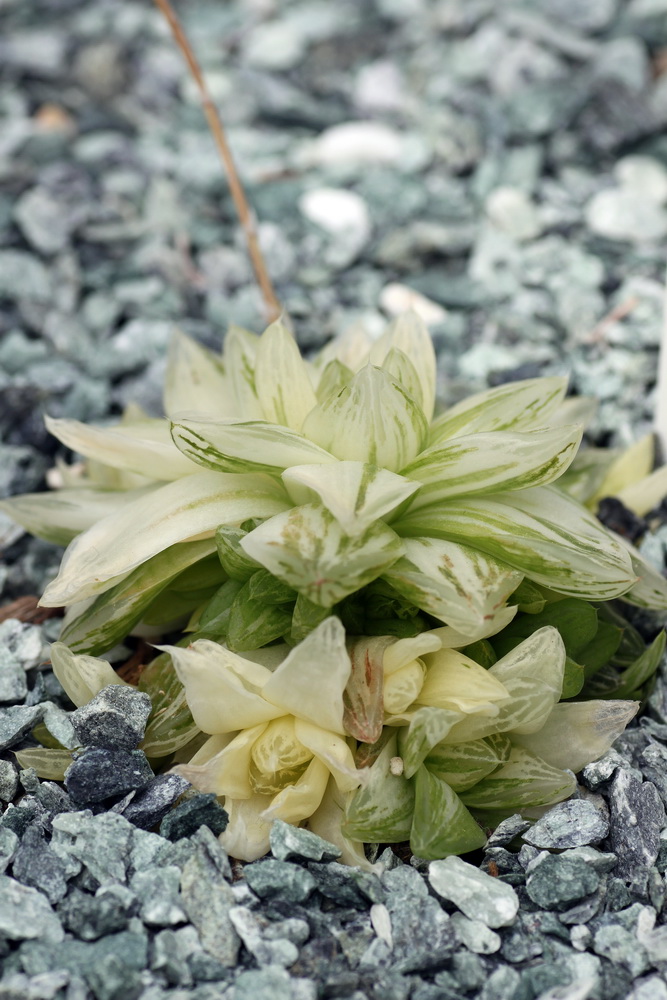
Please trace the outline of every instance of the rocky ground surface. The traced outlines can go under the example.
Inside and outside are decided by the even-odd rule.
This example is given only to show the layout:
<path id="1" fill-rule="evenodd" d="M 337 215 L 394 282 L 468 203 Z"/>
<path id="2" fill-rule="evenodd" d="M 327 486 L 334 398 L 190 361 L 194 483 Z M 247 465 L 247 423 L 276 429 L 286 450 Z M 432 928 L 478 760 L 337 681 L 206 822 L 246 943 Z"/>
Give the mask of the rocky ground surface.
<path id="1" fill-rule="evenodd" d="M 597 444 L 628 444 L 651 426 L 662 309 L 667 216 L 667 0 L 337 0 L 235 0 L 180 3 L 260 221 L 260 239 L 278 290 L 304 348 L 314 348 L 360 318 L 373 329 L 411 303 L 423 313 L 437 343 L 441 394 L 445 402 L 511 378 L 570 372 L 574 392 L 595 394 L 602 401 L 590 435 Z M 0 626 L 0 871 L 0 1000 L 218 1000 L 460 1000 L 667 1000 L 667 776 L 667 675 L 663 670 L 643 717 L 602 760 L 585 769 L 578 796 L 531 827 L 516 817 L 494 832 L 480 867 L 451 859 L 428 866 L 384 852 L 375 875 L 340 867 L 331 849 L 301 831 L 276 826 L 272 857 L 242 869 L 230 863 L 215 838 L 225 818 L 210 797 L 184 794 L 179 780 L 154 777 L 136 741 L 116 746 L 101 717 L 87 732 L 88 749 L 66 788 L 17 770 L 13 753 L 40 721 L 65 745 L 76 745 L 81 724 L 43 660 L 59 620 L 25 623 L 25 601 Z M 158 413 L 166 343 L 174 323 L 214 347 L 230 320 L 260 330 L 262 313 L 225 182 L 192 85 L 159 14 L 144 0 L 1 0 L 0 16 L 0 496 L 41 488 L 59 448 L 43 429 L 42 414 L 102 421 L 133 400 Z M 57 567 L 61 552 L 0 519 L 2 603 L 40 592 Z M 667 531 L 659 526 L 644 539 L 645 552 L 664 569 Z"/>

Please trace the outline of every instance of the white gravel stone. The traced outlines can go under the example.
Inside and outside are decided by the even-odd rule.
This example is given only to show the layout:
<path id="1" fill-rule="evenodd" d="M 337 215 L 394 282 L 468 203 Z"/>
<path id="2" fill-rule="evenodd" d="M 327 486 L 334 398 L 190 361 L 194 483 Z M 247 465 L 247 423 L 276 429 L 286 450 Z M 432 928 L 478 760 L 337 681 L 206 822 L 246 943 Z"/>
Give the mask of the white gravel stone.
<path id="1" fill-rule="evenodd" d="M 535 206 L 525 193 L 521 189 L 510 187 L 498 187 L 489 194 L 486 203 L 486 213 L 495 226 L 515 239 L 521 241 L 533 239 L 540 233 L 542 228 L 538 212 Z"/>
<path id="2" fill-rule="evenodd" d="M 437 894 L 455 904 L 465 916 L 473 920 L 480 920 L 488 927 L 495 928 L 512 924 L 519 909 L 519 899 L 514 889 L 509 885 L 487 874 L 457 857 L 452 856 L 444 859 L 431 862 L 428 873 L 430 884 Z"/>
<path id="3" fill-rule="evenodd" d="M 667 212 L 656 204 L 655 199 L 628 189 L 620 188 L 598 192 L 587 204 L 585 214 L 587 225 L 594 233 L 611 239 L 624 240 L 639 244 L 658 241 L 667 235 Z"/>
<path id="4" fill-rule="evenodd" d="M 400 161 L 403 153 L 403 137 L 398 131 L 378 122 L 365 121 L 343 123 L 326 129 L 313 143 L 310 152 L 314 162 L 321 165 L 333 165 L 342 163 L 353 162 L 396 164 Z"/>
<path id="5" fill-rule="evenodd" d="M 614 172 L 619 182 L 625 190 L 632 191 L 644 198 L 649 199 L 661 204 L 667 200 L 667 169 L 658 161 L 650 156 L 627 156 L 617 162 Z"/>
<path id="6" fill-rule="evenodd" d="M 371 220 L 366 202 L 355 192 L 337 188 L 323 187 L 304 192 L 299 201 L 299 207 L 305 217 L 330 233 L 336 234 L 352 231 L 367 239 L 371 231 Z"/>
<path id="7" fill-rule="evenodd" d="M 398 282 L 393 282 L 385 286 L 380 293 L 379 300 L 380 308 L 390 316 L 394 317 L 402 314 L 407 311 L 412 310 L 429 326 L 438 324 L 446 320 L 448 314 L 446 309 L 420 293 Z"/>

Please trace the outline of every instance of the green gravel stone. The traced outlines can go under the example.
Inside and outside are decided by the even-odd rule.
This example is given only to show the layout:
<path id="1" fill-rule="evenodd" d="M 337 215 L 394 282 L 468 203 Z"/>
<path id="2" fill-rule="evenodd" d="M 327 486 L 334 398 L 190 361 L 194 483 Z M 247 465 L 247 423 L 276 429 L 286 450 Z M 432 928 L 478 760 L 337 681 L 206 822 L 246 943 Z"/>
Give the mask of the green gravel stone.
<path id="1" fill-rule="evenodd" d="M 599 875 L 585 862 L 577 858 L 566 858 L 551 855 L 544 858 L 528 875 L 526 887 L 530 899 L 539 906 L 549 910 L 566 910 L 574 903 L 595 892 L 599 884 Z"/>

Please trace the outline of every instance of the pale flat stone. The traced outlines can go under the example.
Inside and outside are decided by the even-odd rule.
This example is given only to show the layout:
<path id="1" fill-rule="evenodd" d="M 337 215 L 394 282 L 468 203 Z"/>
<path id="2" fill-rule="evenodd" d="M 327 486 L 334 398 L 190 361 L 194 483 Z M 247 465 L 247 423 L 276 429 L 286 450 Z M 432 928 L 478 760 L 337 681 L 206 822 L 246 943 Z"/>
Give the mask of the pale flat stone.
<path id="1" fill-rule="evenodd" d="M 472 920 L 479 920 L 488 927 L 494 928 L 509 925 L 514 921 L 519 907 L 519 900 L 515 891 L 511 886 L 467 863 L 456 857 L 452 856 L 444 859 L 431 862 L 428 875 L 431 886 L 441 897 L 454 903 L 464 915 Z"/>
<path id="2" fill-rule="evenodd" d="M 446 320 L 448 314 L 446 309 L 427 297 L 403 284 L 394 282 L 385 286 L 382 290 L 379 297 L 379 304 L 383 311 L 393 317 L 400 315 L 407 311 L 412 310 L 429 326 L 436 325 Z"/>

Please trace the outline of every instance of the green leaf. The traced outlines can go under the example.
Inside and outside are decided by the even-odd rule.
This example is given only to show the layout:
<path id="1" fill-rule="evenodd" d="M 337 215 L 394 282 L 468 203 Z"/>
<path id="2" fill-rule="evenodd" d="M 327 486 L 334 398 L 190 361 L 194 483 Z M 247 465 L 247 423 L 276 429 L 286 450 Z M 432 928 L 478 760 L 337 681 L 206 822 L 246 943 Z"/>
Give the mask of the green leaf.
<path id="1" fill-rule="evenodd" d="M 237 522 L 251 516 L 270 516 L 288 507 L 282 488 L 267 477 L 259 475 L 230 475 L 200 472 L 163 486 L 139 498 L 103 519 L 73 541 L 64 556 L 58 576 L 46 589 L 41 602 L 47 606 L 65 605 L 102 593 L 141 564 L 174 544 L 213 534 L 218 525 L 226 521 Z"/>
<path id="2" fill-rule="evenodd" d="M 509 815 L 527 808 L 533 808 L 554 804 L 570 796 L 577 787 L 574 775 L 548 764 L 534 753 L 521 746 L 514 746 L 507 762 L 472 788 L 462 793 L 461 800 L 470 808 L 476 810 L 501 810 Z"/>
<path id="3" fill-rule="evenodd" d="M 226 473 L 239 473 L 258 472 L 276 475 L 291 466 L 312 463 L 323 464 L 336 462 L 335 457 L 304 436 L 289 428 L 261 420 L 227 420 L 221 421 L 184 419 L 171 424 L 172 437 L 179 450 L 196 464 L 211 470 Z"/>
<path id="4" fill-rule="evenodd" d="M 248 532 L 241 527 L 223 524 L 218 526 L 215 535 L 215 541 L 219 560 L 224 570 L 231 579 L 245 582 L 259 569 L 259 565 L 245 553 L 240 543 Z"/>
<path id="5" fill-rule="evenodd" d="M 293 336 L 285 326 L 278 321 L 271 324 L 261 336 L 257 348 L 255 367 L 255 388 L 266 420 L 299 431 L 307 415 L 317 403 L 315 393 L 311 385 L 307 370 Z"/>
<path id="6" fill-rule="evenodd" d="M 395 472 L 409 463 L 423 447 L 427 432 L 427 424 L 422 409 L 398 382 L 379 368 L 367 364 L 342 389 L 314 408 L 303 423 L 303 434 L 341 460 L 359 461 Z"/>
<path id="7" fill-rule="evenodd" d="M 561 699 L 568 699 L 577 696 L 581 691 L 584 685 L 585 679 L 585 673 L 583 665 L 577 662 L 569 656 L 566 656 L 561 695 Z"/>
<path id="8" fill-rule="evenodd" d="M 111 427 L 98 427 L 67 419 L 56 419 L 45 416 L 45 423 L 49 432 L 74 451 L 88 458 L 109 466 L 138 473 L 151 479 L 164 480 L 175 480 L 197 471 L 192 462 L 179 452 L 171 439 L 169 422 L 161 419 L 148 419 L 136 424 L 121 424 Z"/>
<path id="9" fill-rule="evenodd" d="M 589 680 L 616 654 L 622 641 L 623 629 L 613 624 L 600 620 L 594 639 L 579 652 L 578 659 L 584 668 L 585 680 Z"/>
<path id="10" fill-rule="evenodd" d="M 477 631 L 506 600 L 521 580 L 521 574 L 507 565 L 468 546 L 442 539 L 421 537 L 405 539 L 405 553 L 383 574 L 383 578 L 400 594 L 426 612 L 465 634 Z"/>
<path id="11" fill-rule="evenodd" d="M 494 636 L 490 640 L 498 656 L 503 656 L 524 639 L 545 626 L 552 626 L 558 629 L 565 646 L 566 653 L 571 657 L 577 659 L 582 650 L 595 639 L 598 628 L 597 611 L 590 603 L 574 598 L 566 598 L 559 601 L 550 603 L 539 613 L 527 615 L 519 615 L 500 633 Z"/>
<path id="12" fill-rule="evenodd" d="M 429 771 L 425 765 L 417 771 L 415 782 L 415 802 L 413 823 L 410 838 L 410 846 L 414 855 L 429 860 L 439 859 L 449 855 L 466 853 L 483 847 L 487 839 L 486 835 L 470 814 L 462 801 L 447 783 Z"/>
<path id="13" fill-rule="evenodd" d="M 512 566 L 534 581 L 566 595 L 592 600 L 607 600 L 625 593 L 633 583 L 634 577 L 629 558 L 621 543 L 580 505 L 554 488 L 549 486 L 496 495 L 491 498 L 471 497 L 461 501 L 445 501 L 404 516 L 392 525 L 402 537 L 432 536 L 468 544 Z"/>
<path id="14" fill-rule="evenodd" d="M 468 397 L 446 411 L 432 423 L 429 438 L 430 446 L 458 435 L 509 430 L 529 430 L 547 426 L 563 400 L 567 386 L 567 378 L 556 376 L 537 378 L 511 382 Z"/>
<path id="15" fill-rule="evenodd" d="M 139 677 L 138 688 L 146 693 L 151 697 L 152 709 L 140 747 L 149 758 L 160 758 L 168 756 L 187 744 L 201 732 L 194 722 L 185 697 L 185 691 L 176 674 L 171 656 L 167 654 L 161 654 L 149 664 Z"/>
<path id="16" fill-rule="evenodd" d="M 64 489 L 51 493 L 25 494 L 0 500 L 0 510 L 32 534 L 56 545 L 67 545 L 80 533 L 88 529 L 107 516 L 132 503 L 138 498 L 154 491 L 158 487 L 150 486 L 128 491 L 87 488 Z"/>
<path id="17" fill-rule="evenodd" d="M 231 384 L 225 374 L 222 358 L 218 357 L 181 331 L 177 329 L 170 340 L 163 393 L 164 411 L 169 416 L 186 411 L 200 411 L 219 418 L 239 416 L 234 407 L 235 401 L 231 392 Z"/>
<path id="18" fill-rule="evenodd" d="M 432 750 L 442 741 L 461 717 L 461 713 L 454 710 L 428 706 L 419 708 L 412 716 L 410 723 L 407 728 L 403 727 L 399 730 L 399 752 L 404 761 L 405 775 L 408 778 L 412 777 Z"/>
<path id="19" fill-rule="evenodd" d="M 265 603 L 269 605 L 280 605 L 296 601 L 297 596 L 296 592 L 265 570 L 259 568 L 248 581 L 248 594 L 251 600 Z"/>
<path id="20" fill-rule="evenodd" d="M 435 747 L 429 753 L 424 762 L 430 772 L 444 781 L 457 793 L 471 787 L 509 759 L 511 748 L 510 739 L 503 734 L 496 734 L 485 738 L 454 745 L 441 744 Z"/>
<path id="21" fill-rule="evenodd" d="M 228 580 L 222 585 L 206 604 L 197 618 L 196 627 L 198 633 L 201 637 L 222 639 L 226 637 L 231 613 L 231 608 L 237 595 L 244 585 L 239 580 Z"/>
<path id="22" fill-rule="evenodd" d="M 307 504 L 287 511 L 264 522 L 242 540 L 241 544 L 245 552 L 281 580 L 314 603 L 329 607 L 373 580 L 401 555 L 403 546 L 393 530 L 381 522 L 368 529 L 363 535 L 352 537 L 345 534 L 331 513 L 321 505 Z"/>
<path id="23" fill-rule="evenodd" d="M 619 684 L 612 696 L 619 699 L 637 697 L 643 684 L 654 675 L 664 655 L 666 639 L 665 631 L 661 631 L 651 645 L 619 676 Z"/>
<path id="24" fill-rule="evenodd" d="M 619 539 L 629 552 L 633 572 L 639 579 L 624 595 L 624 600 L 640 607 L 658 610 L 663 610 L 667 605 L 667 579 L 644 559 L 639 552 L 624 539 Z"/>
<path id="25" fill-rule="evenodd" d="M 574 425 L 527 432 L 502 432 L 468 435 L 429 448 L 401 471 L 402 475 L 422 483 L 422 488 L 410 506 L 411 511 L 451 498 L 525 489 L 545 485 L 558 478 L 571 462 L 579 446 L 582 433 L 581 427 Z"/>
<path id="26" fill-rule="evenodd" d="M 330 609 L 314 603 L 299 593 L 294 607 L 290 635 L 290 641 L 295 644 L 302 641 L 308 634 L 330 615 Z"/>
<path id="27" fill-rule="evenodd" d="M 199 541 L 174 545 L 149 559 L 115 585 L 97 597 L 79 613 L 69 613 L 61 634 L 61 640 L 76 652 L 84 652 L 95 656 L 107 651 L 125 638 L 139 621 L 158 595 L 188 567 L 201 563 L 214 547 L 211 538 Z M 183 606 L 181 613 L 187 612 L 190 608 Z"/>
<path id="28" fill-rule="evenodd" d="M 50 749 L 38 747 L 15 751 L 13 751 L 19 765 L 23 769 L 34 768 L 39 778 L 52 781 L 62 781 L 68 768 L 74 759 L 71 751 L 63 749 Z"/>
<path id="29" fill-rule="evenodd" d="M 589 763 L 601 757 L 611 746 L 639 710 L 639 703 L 635 701 L 596 700 L 592 701 L 562 702 L 554 707 L 542 729 L 537 733 L 511 736 L 513 743 L 530 751 L 553 767 L 560 769 L 568 769 L 576 773 Z"/>
<path id="30" fill-rule="evenodd" d="M 229 648 L 234 651 L 252 650 L 268 644 L 283 636 L 290 629 L 292 617 L 291 609 L 267 603 L 261 599 L 252 599 L 251 594 L 253 576 L 238 592 L 231 606 L 227 628 L 226 640 Z"/>
<path id="31" fill-rule="evenodd" d="M 542 589 L 531 581 L 524 579 L 508 599 L 510 605 L 517 604 L 519 612 L 530 614 L 536 614 L 542 611 L 547 603 L 547 600 Z"/>
<path id="32" fill-rule="evenodd" d="M 490 641 L 486 639 L 481 639 L 465 647 L 461 651 L 462 653 L 486 669 L 488 669 L 498 660 Z"/>
<path id="33" fill-rule="evenodd" d="M 414 809 L 414 791 L 412 783 L 403 776 L 392 772 L 391 764 L 397 757 L 397 736 L 393 734 L 374 763 L 368 770 L 368 782 L 352 795 L 347 805 L 343 827 L 344 835 L 354 840 L 379 843 L 399 843 L 409 839 Z"/>
<path id="34" fill-rule="evenodd" d="M 360 462 L 342 461 L 331 465 L 305 465 L 292 467 L 283 473 L 282 478 L 288 493 L 294 503 L 299 505 L 319 500 L 334 516 L 344 532 L 352 536 L 362 534 L 377 521 L 385 519 L 408 501 L 419 487 L 419 483 L 413 483 L 394 473 Z"/>

